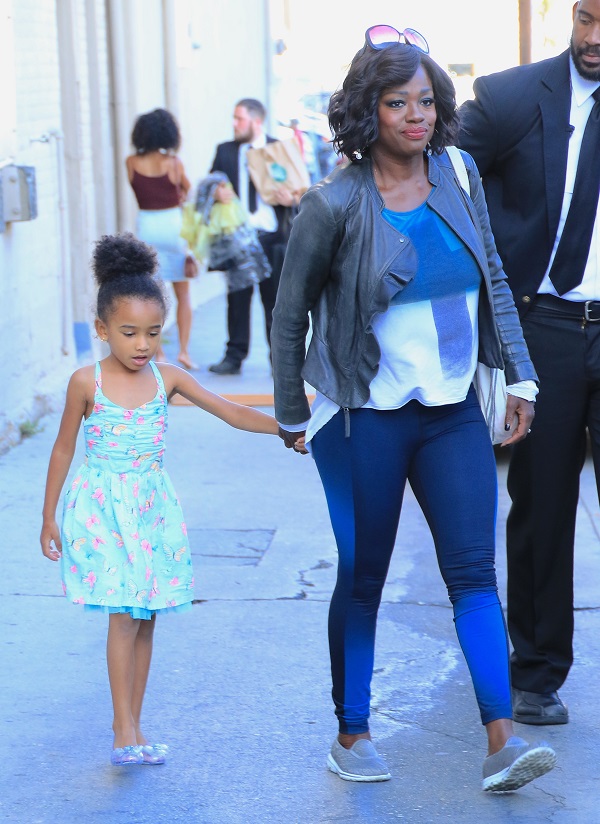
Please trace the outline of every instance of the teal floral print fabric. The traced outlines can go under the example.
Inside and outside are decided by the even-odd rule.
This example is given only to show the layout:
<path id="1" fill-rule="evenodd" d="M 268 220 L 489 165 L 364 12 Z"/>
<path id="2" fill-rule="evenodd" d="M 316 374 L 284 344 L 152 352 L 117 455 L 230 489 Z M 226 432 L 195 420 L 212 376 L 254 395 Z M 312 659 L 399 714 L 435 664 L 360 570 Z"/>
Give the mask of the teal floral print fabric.
<path id="1" fill-rule="evenodd" d="M 193 571 L 185 521 L 180 504 L 170 479 L 163 466 L 168 413 L 166 393 L 159 369 L 150 362 L 158 385 L 154 399 L 133 410 L 128 410 L 112 402 L 103 394 L 100 364 L 96 364 L 95 406 L 84 426 L 87 459 L 77 472 L 65 496 L 62 531 L 63 547 L 61 565 L 64 592 L 73 603 L 108 612 L 128 612 L 135 618 L 150 619 L 154 613 L 191 608 L 194 587 Z"/>

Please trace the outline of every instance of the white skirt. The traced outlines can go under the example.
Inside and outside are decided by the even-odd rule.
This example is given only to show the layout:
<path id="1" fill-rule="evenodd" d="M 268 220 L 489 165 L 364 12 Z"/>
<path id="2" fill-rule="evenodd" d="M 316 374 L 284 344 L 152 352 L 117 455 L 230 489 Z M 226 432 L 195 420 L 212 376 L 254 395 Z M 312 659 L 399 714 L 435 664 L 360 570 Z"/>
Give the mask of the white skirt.
<path id="1" fill-rule="evenodd" d="M 137 219 L 137 235 L 139 239 L 152 246 L 157 252 L 159 268 L 157 274 L 163 281 L 185 281 L 184 267 L 188 248 L 186 241 L 180 236 L 182 225 L 182 211 L 180 207 L 174 207 L 169 209 L 157 210 L 140 210 Z"/>

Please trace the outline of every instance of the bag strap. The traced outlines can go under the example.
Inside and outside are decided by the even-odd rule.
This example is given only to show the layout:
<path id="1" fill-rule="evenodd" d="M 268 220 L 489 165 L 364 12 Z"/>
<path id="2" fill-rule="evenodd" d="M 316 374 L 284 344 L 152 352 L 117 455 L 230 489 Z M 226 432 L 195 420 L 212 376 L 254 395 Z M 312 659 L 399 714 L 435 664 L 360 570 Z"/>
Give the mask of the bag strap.
<path id="1" fill-rule="evenodd" d="M 463 192 L 463 198 L 468 212 L 474 225 L 479 233 L 483 237 L 480 221 L 471 198 L 471 191 L 469 177 L 463 157 L 459 149 L 454 146 L 447 146 L 446 152 L 452 164 L 456 176 Z"/>
<path id="2" fill-rule="evenodd" d="M 476 372 L 475 384 L 479 400 L 484 413 L 493 444 L 501 443 L 504 438 L 494 434 L 495 418 L 499 417 L 503 419 L 499 425 L 504 426 L 503 414 L 505 407 L 506 384 L 504 371 L 497 368 L 490 368 L 479 362 Z M 460 150 L 455 146 L 447 146 L 446 151 L 450 159 L 459 182 L 465 194 L 471 196 L 470 184 L 466 167 Z M 483 401 L 484 390 L 479 382 L 482 376 L 489 375 L 490 384 L 488 403 Z M 480 224 L 475 222 L 468 200 L 465 198 L 469 212 L 476 228 L 481 232 Z M 496 409 L 496 395 L 502 392 L 498 409 Z M 489 407 L 487 403 L 493 404 Z"/>
<path id="3" fill-rule="evenodd" d="M 455 146 L 446 146 L 446 151 L 451 161 L 458 179 L 465 192 L 470 195 L 470 185 L 466 166 L 460 150 Z"/>

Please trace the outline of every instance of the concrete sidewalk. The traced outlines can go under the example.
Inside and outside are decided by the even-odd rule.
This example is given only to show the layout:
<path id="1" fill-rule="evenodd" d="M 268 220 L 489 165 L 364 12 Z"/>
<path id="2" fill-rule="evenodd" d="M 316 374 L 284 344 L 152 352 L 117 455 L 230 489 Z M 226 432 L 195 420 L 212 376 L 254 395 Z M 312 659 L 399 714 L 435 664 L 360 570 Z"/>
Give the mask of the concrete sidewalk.
<path id="1" fill-rule="evenodd" d="M 109 766 L 111 709 L 105 662 L 106 621 L 67 603 L 61 594 L 58 568 L 42 557 L 38 542 L 46 466 L 58 425 L 58 415 L 45 419 L 42 430 L 0 458 L 0 526 L 4 539 L 0 597 L 0 683 L 3 762 L 0 777 L 0 820 L 25 824 L 153 824 L 157 822 L 189 822 L 201 824 L 290 824 L 416 822 L 553 822 L 579 824 L 597 822 L 600 709 L 598 705 L 600 628 L 598 586 L 600 516 L 590 462 L 584 468 L 576 552 L 576 664 L 561 694 L 570 707 L 571 722 L 564 727 L 536 729 L 517 725 L 517 733 L 532 740 L 547 739 L 559 754 L 557 769 L 514 794 L 496 797 L 480 791 L 480 774 L 485 744 L 470 681 L 453 629 L 452 617 L 426 525 L 410 491 L 406 495 L 396 549 L 380 613 L 372 715 L 372 731 L 394 777 L 385 784 L 355 786 L 326 771 L 325 758 L 336 728 L 331 701 L 327 640 L 327 609 L 335 577 L 336 550 L 318 475 L 312 459 L 290 453 L 277 438 L 238 432 L 192 406 L 171 406 L 166 463 L 186 514 L 196 573 L 196 604 L 188 615 L 164 617 L 157 628 L 154 659 L 145 708 L 146 729 L 155 739 L 170 744 L 170 758 L 165 767 L 116 769 Z M 192 352 L 199 365 L 198 379 L 209 388 L 228 395 L 271 394 L 272 386 L 258 294 L 254 299 L 252 352 L 240 376 L 222 378 L 207 372 L 208 365 L 222 358 L 225 335 L 225 299 L 219 290 L 195 311 Z M 504 598 L 504 522 L 508 506 L 505 488 L 506 456 L 499 455 L 498 569 Z M 172 338 L 164 346 L 170 356 L 177 350 Z M 73 470 L 84 453 L 80 443 Z"/>

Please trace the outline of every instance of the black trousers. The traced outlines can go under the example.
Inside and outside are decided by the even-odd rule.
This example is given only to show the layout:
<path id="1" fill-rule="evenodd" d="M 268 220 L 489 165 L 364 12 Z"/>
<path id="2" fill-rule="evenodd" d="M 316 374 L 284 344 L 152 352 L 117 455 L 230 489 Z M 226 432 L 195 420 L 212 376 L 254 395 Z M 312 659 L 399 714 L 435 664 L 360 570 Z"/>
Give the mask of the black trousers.
<path id="1" fill-rule="evenodd" d="M 511 657 L 512 684 L 517 688 L 539 693 L 555 691 L 564 683 L 573 660 L 573 576 L 574 536 L 581 470 L 586 456 L 587 430 L 590 436 L 597 488 L 600 475 L 600 323 L 584 323 L 575 306 L 572 317 L 537 304 L 531 308 L 521 324 L 541 384 L 532 431 L 526 440 L 513 447 L 508 476 L 508 489 L 512 502 L 507 522 L 507 552 L 508 574 L 507 607 L 509 633 L 514 650 Z"/>
<path id="2" fill-rule="evenodd" d="M 239 366 L 249 353 L 251 325 L 251 303 L 254 290 L 254 286 L 250 286 L 244 289 L 227 294 L 227 311 L 228 339 L 225 356 L 229 360 Z M 265 334 L 270 347 L 270 337 L 273 311 L 286 248 L 286 244 L 279 232 L 273 233 L 259 233 L 259 240 L 272 270 L 271 276 L 259 283 L 259 290 L 265 317 Z"/>

